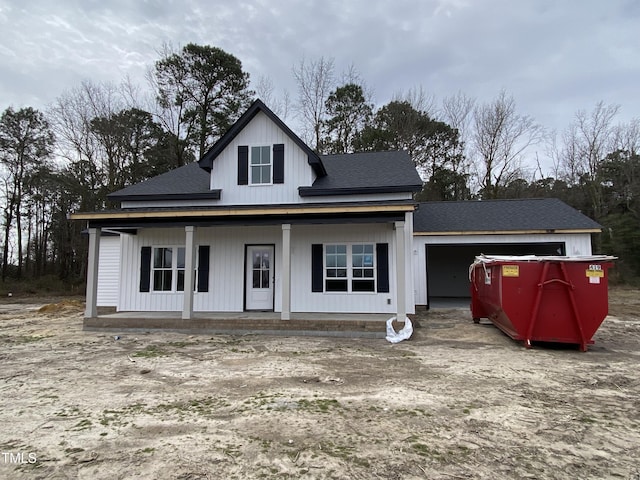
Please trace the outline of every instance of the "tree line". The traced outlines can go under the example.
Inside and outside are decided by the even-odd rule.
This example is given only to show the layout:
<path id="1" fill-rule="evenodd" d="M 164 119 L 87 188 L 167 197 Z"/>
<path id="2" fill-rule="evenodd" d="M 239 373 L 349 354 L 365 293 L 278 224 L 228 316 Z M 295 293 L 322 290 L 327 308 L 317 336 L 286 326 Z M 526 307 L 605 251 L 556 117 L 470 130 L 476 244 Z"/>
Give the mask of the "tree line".
<path id="1" fill-rule="evenodd" d="M 1 281 L 54 275 L 70 284 L 82 284 L 86 267 L 86 240 L 82 235 L 83 224 L 67 221 L 67 213 L 112 208 L 106 194 L 196 160 L 213 145 L 258 96 L 320 154 L 329 154 L 401 149 L 409 152 L 425 184 L 416 199 L 422 201 L 472 200 L 541 197 L 557 197 L 604 225 L 603 233 L 596 238 L 595 251 L 620 256 L 616 273 L 623 282 L 640 278 L 640 120 L 615 124 L 619 106 L 598 103 L 589 111 L 578 111 L 563 133 L 553 135 L 529 116 L 518 112 L 514 98 L 504 90 L 485 103 L 459 92 L 439 101 L 419 87 L 398 93 L 387 103 L 376 107 L 371 90 L 353 67 L 338 75 L 333 59 L 301 60 L 291 68 L 297 88 L 294 100 L 286 90 L 277 93 L 271 80 L 262 76 L 253 84 L 239 59 L 217 47 L 189 44 L 180 49 L 165 45 L 159 52 L 159 58 L 148 70 L 145 90 L 126 79 L 119 85 L 86 81 L 62 93 L 45 112 L 30 107 L 5 109 L 0 118 L 0 205 L 2 209 Z"/>

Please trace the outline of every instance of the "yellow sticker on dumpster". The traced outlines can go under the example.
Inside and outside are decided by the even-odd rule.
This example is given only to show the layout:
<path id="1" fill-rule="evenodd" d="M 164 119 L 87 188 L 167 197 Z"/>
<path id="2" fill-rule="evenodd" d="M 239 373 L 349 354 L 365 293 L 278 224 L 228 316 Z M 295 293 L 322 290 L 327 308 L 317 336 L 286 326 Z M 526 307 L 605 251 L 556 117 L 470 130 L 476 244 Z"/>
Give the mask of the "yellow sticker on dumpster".
<path id="1" fill-rule="evenodd" d="M 593 279 L 597 279 L 605 277 L 604 276 L 604 272 L 602 268 L 602 265 L 598 264 L 591 264 L 586 271 L 586 277 L 590 278 L 590 283 L 600 283 L 598 282 L 594 282 Z"/>
<path id="2" fill-rule="evenodd" d="M 519 277 L 519 265 L 503 265 L 502 268 L 502 273 L 503 277 Z"/>

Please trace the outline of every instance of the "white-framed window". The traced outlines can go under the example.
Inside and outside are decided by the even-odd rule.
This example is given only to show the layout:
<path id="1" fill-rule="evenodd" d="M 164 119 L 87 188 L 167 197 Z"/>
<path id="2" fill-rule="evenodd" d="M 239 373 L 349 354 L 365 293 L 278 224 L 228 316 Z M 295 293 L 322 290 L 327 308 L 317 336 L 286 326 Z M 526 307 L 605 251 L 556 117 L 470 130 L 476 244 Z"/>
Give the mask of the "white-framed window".
<path id="1" fill-rule="evenodd" d="M 325 292 L 375 292 L 376 272 L 375 265 L 374 244 L 326 244 L 325 248 L 324 277 Z"/>
<path id="2" fill-rule="evenodd" d="M 375 292 L 374 244 L 353 244 L 352 249 L 351 263 L 352 267 L 351 292 Z"/>
<path id="3" fill-rule="evenodd" d="M 174 263 L 173 258 L 173 249 L 165 247 L 157 247 L 153 249 L 152 275 L 153 285 L 153 291 L 173 291 L 173 286 L 174 275 L 173 268 Z"/>
<path id="4" fill-rule="evenodd" d="M 347 252 L 347 245 L 325 245 L 325 291 L 332 292 L 344 292 L 348 291 L 348 282 L 347 267 L 348 263 Z"/>
<path id="5" fill-rule="evenodd" d="M 152 266 L 152 290 L 155 292 L 175 292 L 184 291 L 185 267 L 185 247 L 166 247 L 153 247 Z M 194 269 L 194 275 L 198 274 Z"/>
<path id="6" fill-rule="evenodd" d="M 271 146 L 252 146 L 250 149 L 250 173 L 250 185 L 257 185 L 272 184 L 272 169 Z"/>

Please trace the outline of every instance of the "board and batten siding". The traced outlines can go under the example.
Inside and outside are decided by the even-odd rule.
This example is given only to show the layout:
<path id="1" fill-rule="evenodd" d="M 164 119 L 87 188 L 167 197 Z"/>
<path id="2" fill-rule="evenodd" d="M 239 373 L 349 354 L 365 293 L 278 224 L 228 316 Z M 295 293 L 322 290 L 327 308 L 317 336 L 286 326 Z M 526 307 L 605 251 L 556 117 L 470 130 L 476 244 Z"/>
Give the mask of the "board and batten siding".
<path id="1" fill-rule="evenodd" d="M 291 296 L 291 312 L 388 313 L 392 316 L 396 311 L 396 285 L 395 232 L 391 223 L 386 224 L 338 225 L 323 225 L 315 226 L 293 225 L 291 233 L 292 250 L 291 263 L 292 267 L 291 278 L 292 291 Z M 311 244 L 352 244 L 354 243 L 387 243 L 389 247 L 389 283 L 390 289 L 389 293 L 366 292 L 351 293 L 339 292 L 312 292 L 311 279 Z M 412 284 L 411 269 L 409 265 L 406 270 L 407 293 L 412 294 Z M 408 313 L 414 313 L 412 297 L 407 302 Z"/>
<path id="2" fill-rule="evenodd" d="M 395 313 L 396 303 L 395 232 L 391 223 L 379 224 L 343 225 L 291 225 L 291 312 Z M 196 245 L 210 245 L 209 292 L 194 292 L 194 310 L 199 312 L 214 311 L 240 312 L 244 310 L 245 280 L 245 254 L 247 245 L 275 245 L 275 258 L 274 311 L 281 311 L 282 287 L 282 226 L 244 227 L 220 227 L 198 228 L 196 232 Z M 389 275 L 390 293 L 347 293 L 311 292 L 311 245 L 320 243 L 346 244 L 351 243 L 389 243 Z M 122 273 L 118 311 L 182 311 L 183 292 L 139 292 L 141 253 L 142 246 L 161 247 L 179 247 L 185 244 L 185 234 L 183 228 L 143 229 L 136 235 L 122 235 Z M 408 265 L 406 282 L 408 297 L 413 295 L 412 269 Z M 408 312 L 413 313 L 413 299 L 407 300 Z"/>
<path id="3" fill-rule="evenodd" d="M 281 267 L 282 252 L 281 248 L 282 230 L 280 226 L 266 226 L 264 227 L 219 227 L 203 229 L 202 233 L 206 240 L 211 246 L 211 262 L 210 267 L 211 281 L 208 293 L 199 293 L 203 298 L 202 303 L 196 303 L 196 309 L 206 311 L 228 311 L 239 312 L 244 310 L 245 274 L 245 265 L 246 245 L 275 245 L 273 262 L 275 267 L 274 302 L 274 310 L 278 312 L 281 308 L 281 280 L 279 274 Z"/>
<path id="4" fill-rule="evenodd" d="M 197 228 L 196 233 L 196 245 L 210 245 L 209 285 L 208 292 L 194 292 L 194 311 L 219 311 L 238 312 L 244 310 L 244 257 L 246 244 L 276 244 L 275 252 L 276 270 L 280 269 L 281 247 L 281 227 L 219 227 Z M 141 229 L 137 235 L 126 235 L 123 244 L 123 267 L 125 273 L 121 282 L 119 311 L 181 311 L 183 304 L 183 292 L 139 292 L 140 272 L 140 254 L 142 246 L 161 247 L 179 247 L 185 245 L 185 233 L 183 228 L 169 228 L 165 229 Z M 276 309 L 280 304 L 280 281 L 275 281 Z"/>
<path id="5" fill-rule="evenodd" d="M 97 296 L 97 306 L 116 307 L 118 302 L 118 290 L 120 270 L 120 236 L 102 236 L 100 239 Z"/>
<path id="6" fill-rule="evenodd" d="M 308 158 L 301 148 L 292 141 L 290 137 L 262 112 L 259 112 L 249 123 L 229 144 L 212 163 L 210 189 L 221 189 L 221 199 L 215 202 L 216 205 L 229 205 L 297 203 L 301 201 L 298 192 L 298 186 L 311 186 L 315 178 L 314 172 L 308 162 Z M 274 144 L 284 144 L 284 184 L 254 185 L 238 185 L 238 146 L 268 146 L 273 147 Z M 271 158 L 273 163 L 273 150 Z"/>
<path id="7" fill-rule="evenodd" d="M 426 252 L 425 245 L 432 244 L 466 245 L 471 244 L 496 244 L 543 243 L 547 242 L 564 243 L 567 256 L 592 255 L 591 236 L 588 232 L 583 234 L 514 234 L 480 235 L 447 235 L 425 236 L 417 235 L 413 236 L 412 256 L 413 260 L 414 298 L 413 302 L 417 305 L 427 305 L 427 291 Z"/>

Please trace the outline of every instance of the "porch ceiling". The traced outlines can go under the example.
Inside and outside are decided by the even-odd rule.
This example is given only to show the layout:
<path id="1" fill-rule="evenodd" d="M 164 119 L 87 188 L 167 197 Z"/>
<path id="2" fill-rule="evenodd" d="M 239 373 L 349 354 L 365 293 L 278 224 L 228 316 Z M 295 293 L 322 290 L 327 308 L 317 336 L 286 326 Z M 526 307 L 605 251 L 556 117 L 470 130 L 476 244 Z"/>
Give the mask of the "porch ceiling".
<path id="1" fill-rule="evenodd" d="M 93 212 L 79 212 L 70 214 L 69 219 L 74 220 L 127 219 L 191 217 L 195 218 L 202 217 L 246 216 L 257 215 L 323 214 L 340 213 L 369 213 L 414 211 L 416 205 L 414 201 L 400 200 L 399 201 L 350 203 L 351 202 L 327 204 L 301 204 L 279 205 L 241 205 L 180 208 L 176 207 L 156 208 L 135 208 Z"/>

